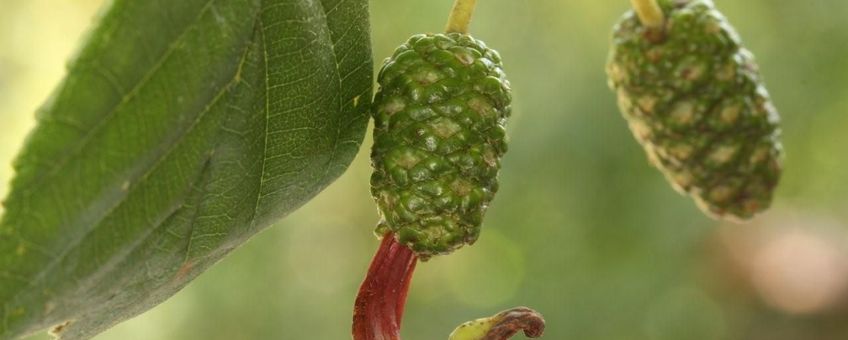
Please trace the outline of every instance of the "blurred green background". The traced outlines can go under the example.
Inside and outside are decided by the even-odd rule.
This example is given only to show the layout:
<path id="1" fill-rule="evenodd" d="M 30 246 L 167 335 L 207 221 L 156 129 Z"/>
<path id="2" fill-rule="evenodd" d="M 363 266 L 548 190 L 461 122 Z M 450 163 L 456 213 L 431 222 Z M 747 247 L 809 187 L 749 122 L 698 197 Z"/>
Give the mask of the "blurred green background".
<path id="1" fill-rule="evenodd" d="M 509 128 L 512 147 L 504 162 L 501 191 L 488 213 L 480 242 L 451 255 L 419 265 L 412 287 L 403 328 L 404 340 L 444 339 L 458 323 L 518 305 L 532 306 L 544 314 L 548 323 L 546 339 L 608 340 L 613 339 L 847 339 L 848 333 L 848 85 L 848 1 L 715 0 L 756 55 L 773 98 L 782 115 L 786 154 L 785 173 L 772 210 L 747 225 L 722 224 L 704 217 L 689 199 L 676 194 L 647 162 L 616 109 L 614 95 L 607 89 L 604 68 L 611 26 L 628 7 L 626 0 L 481 0 L 471 32 L 501 52 L 514 89 L 514 117 Z M 99 339 L 348 339 L 353 300 L 377 243 L 371 232 L 378 216 L 368 192 L 370 137 L 347 173 L 315 200 L 249 242 L 160 307 L 99 335 Z M 63 75 L 65 64 L 102 0 L 0 0 L 0 194 L 5 194 L 12 171 L 9 164 L 33 122 L 33 113 Z M 377 65 L 412 33 L 441 31 L 452 0 L 375 0 L 371 2 L 374 54 Z"/>

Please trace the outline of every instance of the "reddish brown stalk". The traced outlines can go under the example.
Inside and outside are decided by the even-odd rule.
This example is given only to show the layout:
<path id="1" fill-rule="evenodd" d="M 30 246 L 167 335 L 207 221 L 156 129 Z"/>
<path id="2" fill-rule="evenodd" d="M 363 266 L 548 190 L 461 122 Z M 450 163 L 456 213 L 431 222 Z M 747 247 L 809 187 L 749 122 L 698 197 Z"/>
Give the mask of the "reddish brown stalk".
<path id="1" fill-rule="evenodd" d="M 508 339 L 520 331 L 523 331 L 526 337 L 531 338 L 536 338 L 541 337 L 544 332 L 545 326 L 545 321 L 541 314 L 527 307 L 518 307 L 499 313 L 495 318 L 499 319 L 497 323 L 493 326 L 482 340 L 501 340 Z"/>
<path id="2" fill-rule="evenodd" d="M 416 255 L 407 247 L 397 242 L 393 234 L 389 233 L 384 236 L 380 246 L 371 263 L 366 277 L 361 286 L 355 302 L 353 322 L 353 340 L 400 340 L 400 327 L 407 295 L 412 277 L 417 261 Z"/>

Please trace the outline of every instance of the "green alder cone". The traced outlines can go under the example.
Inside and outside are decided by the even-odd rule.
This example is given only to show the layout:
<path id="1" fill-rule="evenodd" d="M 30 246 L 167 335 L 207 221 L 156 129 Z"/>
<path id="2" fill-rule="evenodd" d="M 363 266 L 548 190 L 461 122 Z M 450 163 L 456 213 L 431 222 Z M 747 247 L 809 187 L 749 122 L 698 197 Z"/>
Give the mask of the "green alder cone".
<path id="1" fill-rule="evenodd" d="M 511 95 L 499 54 L 471 36 L 457 33 L 415 35 L 397 49 L 385 63 L 378 76 L 379 89 L 372 104 L 375 125 L 372 155 L 373 174 L 371 178 L 372 193 L 382 217 L 375 232 L 380 236 L 392 231 L 401 243 L 411 248 L 423 261 L 436 254 L 446 254 L 466 244 L 473 244 L 479 235 L 484 214 L 498 188 L 497 179 L 501 158 L 506 151 L 505 124 L 510 112 Z"/>
<path id="2" fill-rule="evenodd" d="M 771 102 L 751 53 L 742 47 L 739 36 L 709 0 L 659 1 L 666 15 L 665 25 L 657 30 L 649 29 L 642 25 L 634 11 L 627 12 L 615 28 L 607 71 L 611 88 L 617 92 L 620 109 L 634 135 L 646 151 L 652 164 L 661 170 L 676 190 L 693 196 L 697 204 L 710 216 L 735 220 L 745 220 L 768 208 L 781 173 L 782 148 L 779 141 L 779 117 Z"/>

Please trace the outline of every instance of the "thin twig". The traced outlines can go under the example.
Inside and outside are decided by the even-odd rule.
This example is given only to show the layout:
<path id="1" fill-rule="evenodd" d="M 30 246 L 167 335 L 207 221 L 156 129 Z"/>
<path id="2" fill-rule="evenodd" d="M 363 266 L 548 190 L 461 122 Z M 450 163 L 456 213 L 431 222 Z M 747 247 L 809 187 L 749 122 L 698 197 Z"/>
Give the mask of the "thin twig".
<path id="1" fill-rule="evenodd" d="M 453 6 L 445 29 L 447 33 L 458 33 L 467 34 L 476 3 L 476 0 L 456 0 Z"/>
<path id="2" fill-rule="evenodd" d="M 631 3 L 641 22 L 645 26 L 652 29 L 656 29 L 660 28 L 664 25 L 665 19 L 662 9 L 657 2 L 657 0 L 631 0 Z"/>

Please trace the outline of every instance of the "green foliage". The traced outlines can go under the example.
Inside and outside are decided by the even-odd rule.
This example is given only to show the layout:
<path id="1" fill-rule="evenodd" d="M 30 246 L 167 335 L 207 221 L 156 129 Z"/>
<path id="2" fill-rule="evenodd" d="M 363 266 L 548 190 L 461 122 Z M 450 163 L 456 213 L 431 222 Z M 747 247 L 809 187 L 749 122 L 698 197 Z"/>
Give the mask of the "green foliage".
<path id="1" fill-rule="evenodd" d="M 845 226 L 847 222 L 848 157 L 844 157 L 848 122 L 848 42 L 848 1 L 715 0 L 755 53 L 782 118 L 787 165 L 772 207 L 751 224 L 720 227 L 668 188 L 655 169 L 650 168 L 617 111 L 603 72 L 611 26 L 630 6 L 629 1 L 536 1 L 488 0 L 479 4 L 471 30 L 504 55 L 515 95 L 508 133 L 511 139 L 501 173 L 500 192 L 487 212 L 484 231 L 476 245 L 418 266 L 404 320 L 403 340 L 443 339 L 460 322 L 523 303 L 542 311 L 549 325 L 544 339 L 610 340 L 749 339 L 843 339 L 848 332 L 844 304 L 813 314 L 786 314 L 762 302 L 759 293 L 744 280 L 750 275 L 715 259 L 728 255 L 725 245 L 714 241 L 726 238 L 728 230 L 747 232 L 763 218 L 783 219 L 786 213 L 809 211 Z M 101 340 L 349 339 L 352 302 L 377 242 L 368 231 L 377 217 L 365 178 L 371 174 L 367 148 L 362 148 L 347 173 L 313 200 L 226 257 L 165 303 L 94 338 Z M 67 40 L 76 40 L 78 26 L 85 26 L 91 9 L 102 0 L 0 0 L 0 158 L 18 148 L 18 126 L 26 125 L 32 107 L 45 96 L 40 84 L 56 82 L 55 68 L 65 57 Z M 413 33 L 441 31 L 449 1 L 371 0 L 374 55 L 380 62 Z M 816 228 L 816 222 L 797 220 L 798 231 Z M 829 238 L 842 243 L 844 228 Z M 8 178 L 0 166 L 0 191 Z M 808 287 L 817 297 L 824 286 Z M 839 270 L 845 262 L 830 262 Z M 789 260 L 807 258 L 794 253 Z M 48 340 L 46 334 L 31 339 Z"/>
<path id="2" fill-rule="evenodd" d="M 38 114 L 38 124 L 15 163 L 16 173 L 0 225 L 0 338 L 13 338 L 55 325 L 54 332 L 67 339 L 88 338 L 163 301 L 252 235 L 307 202 L 343 172 L 357 152 L 365 131 L 372 76 L 366 0 L 217 0 L 145 1 L 117 0 L 107 10 L 72 63 L 64 81 Z"/>
<path id="3" fill-rule="evenodd" d="M 386 61 L 378 77 L 380 88 L 374 99 L 375 126 L 372 159 L 374 170 L 371 180 L 373 196 L 383 214 L 376 233 L 394 232 L 399 241 L 413 249 L 424 261 L 433 255 L 447 254 L 466 244 L 473 244 L 479 236 L 483 217 L 498 188 L 497 176 L 506 148 L 506 121 L 510 113 L 511 94 L 509 84 L 503 71 L 500 55 L 469 35 L 457 33 L 413 35 L 407 42 L 396 49 L 394 55 Z"/>

